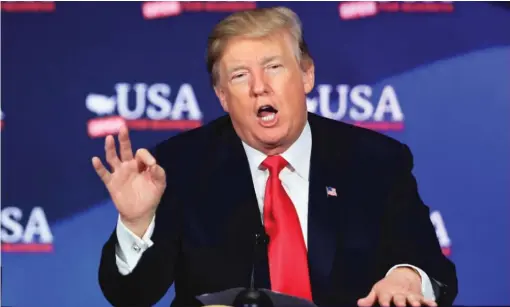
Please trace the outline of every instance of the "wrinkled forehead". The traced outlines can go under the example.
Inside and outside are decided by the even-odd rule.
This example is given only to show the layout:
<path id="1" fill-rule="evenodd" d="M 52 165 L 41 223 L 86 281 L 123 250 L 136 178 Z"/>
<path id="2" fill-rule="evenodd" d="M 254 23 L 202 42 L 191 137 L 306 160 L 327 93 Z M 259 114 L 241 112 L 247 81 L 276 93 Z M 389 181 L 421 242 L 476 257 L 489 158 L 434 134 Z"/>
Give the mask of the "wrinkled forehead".
<path id="1" fill-rule="evenodd" d="M 280 31 L 264 37 L 254 37 L 240 36 L 229 39 L 224 49 L 219 62 L 222 71 L 226 71 L 231 70 L 233 66 L 244 65 L 248 66 L 264 64 L 271 60 L 278 59 L 287 59 L 294 56 L 294 54 L 290 37 L 286 32 Z"/>

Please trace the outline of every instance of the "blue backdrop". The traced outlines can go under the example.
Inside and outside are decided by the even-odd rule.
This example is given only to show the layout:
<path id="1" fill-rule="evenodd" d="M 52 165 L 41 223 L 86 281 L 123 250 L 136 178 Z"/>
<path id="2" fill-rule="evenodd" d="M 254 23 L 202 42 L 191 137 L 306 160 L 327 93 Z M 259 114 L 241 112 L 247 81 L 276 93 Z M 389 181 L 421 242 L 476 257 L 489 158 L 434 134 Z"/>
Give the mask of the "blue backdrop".
<path id="1" fill-rule="evenodd" d="M 220 3 L 50 3 L 2 3 L 2 92 L 1 170 L 2 238 L 2 306 L 108 306 L 98 287 L 97 271 L 101 247 L 115 226 L 117 215 L 105 189 L 92 168 L 90 157 L 103 154 L 104 134 L 117 130 L 119 121 L 128 120 L 134 148 L 150 146 L 181 131 L 202 125 L 223 114 L 209 83 L 204 62 L 206 38 L 213 25 L 233 10 L 276 5 L 270 2 Z M 457 264 L 460 291 L 455 304 L 476 305 L 510 305 L 510 264 L 509 147 L 510 141 L 510 9 L 497 4 L 436 2 L 384 3 L 287 3 L 302 18 L 308 42 L 316 63 L 316 88 L 309 96 L 308 109 L 322 115 L 375 129 L 408 143 L 414 154 L 420 193 L 432 210 L 431 216 L 444 252 Z M 173 295 L 172 289 L 157 306 L 167 306 Z"/>

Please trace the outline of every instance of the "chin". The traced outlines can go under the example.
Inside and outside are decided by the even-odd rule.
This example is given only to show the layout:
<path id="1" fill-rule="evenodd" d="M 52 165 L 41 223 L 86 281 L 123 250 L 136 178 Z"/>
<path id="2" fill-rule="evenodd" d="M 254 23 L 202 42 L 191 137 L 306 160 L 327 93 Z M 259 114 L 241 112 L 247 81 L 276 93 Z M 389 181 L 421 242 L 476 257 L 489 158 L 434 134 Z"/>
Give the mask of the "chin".
<path id="1" fill-rule="evenodd" d="M 268 131 L 270 132 L 263 133 L 258 137 L 259 141 L 268 147 L 271 147 L 278 146 L 283 143 L 285 138 L 286 138 L 286 134 L 281 131 Z"/>

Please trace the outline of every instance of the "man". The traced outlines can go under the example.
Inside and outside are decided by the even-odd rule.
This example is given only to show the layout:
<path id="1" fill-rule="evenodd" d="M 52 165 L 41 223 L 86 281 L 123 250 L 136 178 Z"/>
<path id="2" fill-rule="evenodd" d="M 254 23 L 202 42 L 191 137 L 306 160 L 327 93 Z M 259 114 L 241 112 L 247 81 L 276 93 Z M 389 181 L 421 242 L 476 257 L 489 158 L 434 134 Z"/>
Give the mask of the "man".
<path id="1" fill-rule="evenodd" d="M 308 299 L 320 306 L 358 305 L 362 306 L 451 305 L 457 293 L 457 283 L 454 265 L 442 255 L 427 208 L 420 199 L 412 172 L 412 157 L 406 145 L 377 133 L 307 113 L 306 96 L 314 86 L 314 64 L 303 40 L 299 18 L 287 8 L 270 8 L 235 13 L 218 24 L 209 39 L 207 60 L 213 86 L 222 107 L 228 114 L 201 128 L 183 133 L 160 144 L 151 152 L 141 148 L 133 155 L 127 129 L 123 127 L 119 133 L 120 155 L 116 153 L 114 137 L 108 136 L 105 142 L 106 159 L 112 169 L 108 171 L 97 157 L 93 157 L 93 166 L 105 184 L 119 213 L 117 227 L 103 248 L 98 281 L 105 296 L 114 306 L 152 306 L 175 283 L 174 307 L 194 305 L 196 296 L 249 285 L 253 273 L 256 286 Z M 269 237 L 268 242 L 256 242 L 255 237 Z"/>

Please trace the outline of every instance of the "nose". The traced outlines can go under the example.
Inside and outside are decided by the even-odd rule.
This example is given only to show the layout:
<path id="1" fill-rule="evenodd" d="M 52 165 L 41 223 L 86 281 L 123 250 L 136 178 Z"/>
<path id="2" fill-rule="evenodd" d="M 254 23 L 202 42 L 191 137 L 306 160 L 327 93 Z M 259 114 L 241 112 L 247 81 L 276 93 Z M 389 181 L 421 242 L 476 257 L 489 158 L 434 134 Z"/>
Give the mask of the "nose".
<path id="1" fill-rule="evenodd" d="M 269 85 L 268 85 L 266 76 L 263 71 L 258 71 L 254 73 L 253 73 L 251 81 L 251 90 L 253 95 L 256 96 L 267 94 L 269 90 Z"/>

